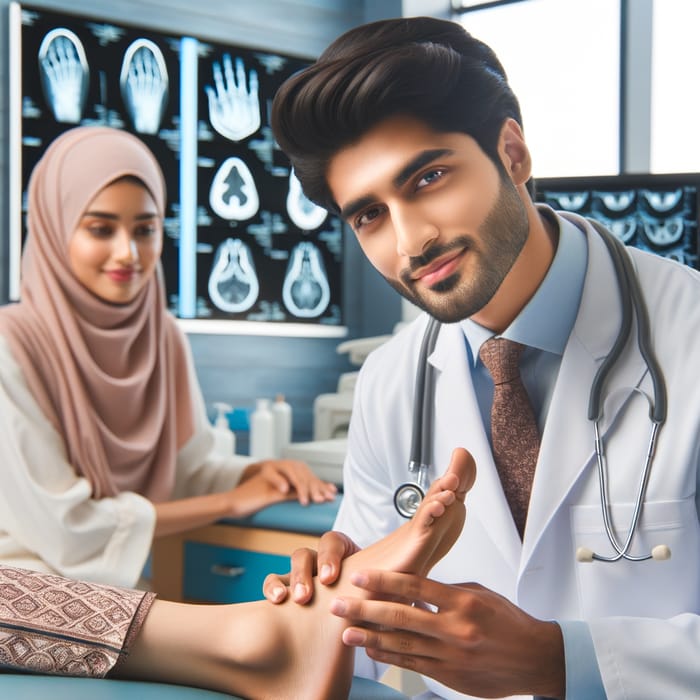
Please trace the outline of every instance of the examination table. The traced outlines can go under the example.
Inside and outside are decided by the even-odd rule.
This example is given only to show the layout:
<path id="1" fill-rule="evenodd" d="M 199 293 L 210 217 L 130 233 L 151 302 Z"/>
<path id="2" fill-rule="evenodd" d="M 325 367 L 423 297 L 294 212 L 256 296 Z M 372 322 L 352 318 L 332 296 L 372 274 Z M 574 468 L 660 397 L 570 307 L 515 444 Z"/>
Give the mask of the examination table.
<path id="1" fill-rule="evenodd" d="M 0 697 L 4 700 L 230 700 L 233 696 L 195 688 L 165 684 L 120 680 L 104 680 L 81 678 L 58 677 L 26 674 L 5 674 L 0 671 Z M 350 700 L 405 700 L 406 696 L 385 685 L 356 677 L 353 683 Z"/>

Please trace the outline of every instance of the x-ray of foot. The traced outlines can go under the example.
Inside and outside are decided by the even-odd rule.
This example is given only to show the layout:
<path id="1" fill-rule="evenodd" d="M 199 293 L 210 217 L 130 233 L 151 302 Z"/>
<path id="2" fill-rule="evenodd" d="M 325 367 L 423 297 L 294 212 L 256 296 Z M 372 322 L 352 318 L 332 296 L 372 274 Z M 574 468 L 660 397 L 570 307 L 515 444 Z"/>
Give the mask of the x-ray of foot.
<path id="1" fill-rule="evenodd" d="M 295 247 L 292 252 L 283 285 L 283 302 L 290 313 L 299 318 L 315 318 L 324 312 L 330 302 L 330 290 L 322 258 L 320 252 L 316 246 L 309 242 L 302 242 Z"/>
<path id="2" fill-rule="evenodd" d="M 224 137 L 237 142 L 253 134 L 260 128 L 261 120 L 258 90 L 258 80 L 257 71 L 250 69 L 247 79 L 243 61 L 240 57 L 235 59 L 235 74 L 230 54 L 225 54 L 222 60 L 223 66 L 218 62 L 214 62 L 212 67 L 214 86 L 205 86 L 208 99 L 209 119 L 215 130 Z"/>
<path id="3" fill-rule="evenodd" d="M 89 69 L 83 45 L 78 37 L 71 31 L 65 28 L 55 28 L 46 34 L 39 48 L 38 57 L 42 87 L 55 119 L 60 122 L 78 124 L 81 119 L 88 91 Z"/>
<path id="4" fill-rule="evenodd" d="M 319 227 L 325 220 L 328 214 L 327 210 L 315 204 L 305 196 L 299 181 L 292 168 L 290 172 L 288 193 L 286 203 L 288 214 L 295 225 L 301 229 L 310 231 Z"/>
<path id="5" fill-rule="evenodd" d="M 128 47 L 124 55 L 120 75 L 120 86 L 122 98 L 135 129 L 139 133 L 154 134 L 158 132 L 167 103 L 169 79 L 163 54 L 156 44 L 146 38 L 138 38 Z"/>
<path id="6" fill-rule="evenodd" d="M 250 250 L 241 240 L 228 238 L 219 247 L 216 252 L 214 264 L 211 271 L 208 284 L 209 295 L 212 301 L 220 310 L 231 313 L 240 313 L 246 311 L 256 302 L 259 292 L 259 284 Z"/>
<path id="7" fill-rule="evenodd" d="M 253 176 L 244 161 L 236 157 L 230 157 L 224 161 L 214 176 L 210 189 L 210 206 L 217 215 L 228 220 L 245 220 L 251 218 L 259 211 L 259 197 Z"/>

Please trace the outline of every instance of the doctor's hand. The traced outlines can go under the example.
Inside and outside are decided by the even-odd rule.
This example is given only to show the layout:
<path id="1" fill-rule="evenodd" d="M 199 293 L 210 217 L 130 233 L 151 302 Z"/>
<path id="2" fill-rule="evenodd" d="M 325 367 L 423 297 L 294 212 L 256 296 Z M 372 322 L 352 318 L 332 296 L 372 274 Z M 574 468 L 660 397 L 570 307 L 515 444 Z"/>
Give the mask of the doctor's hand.
<path id="1" fill-rule="evenodd" d="M 291 573 L 284 575 L 270 574 L 265 579 L 263 585 L 263 593 L 268 602 L 281 603 L 290 596 L 296 603 L 305 604 L 311 601 L 313 589 L 313 578 L 318 572 L 318 580 L 325 585 L 330 585 L 336 581 L 340 573 L 342 560 L 360 549 L 346 534 L 336 531 L 331 531 L 321 535 L 318 552 L 308 548 L 296 549 L 291 556 Z"/>
<path id="2" fill-rule="evenodd" d="M 285 459 L 277 459 L 275 460 L 266 460 L 248 465 L 241 476 L 240 485 L 252 478 L 262 479 L 270 486 L 286 497 L 284 500 L 296 498 L 302 505 L 307 505 L 311 502 L 318 503 L 334 500 L 337 494 L 337 487 L 333 484 L 319 479 L 303 461 Z"/>
<path id="3" fill-rule="evenodd" d="M 430 677 L 457 691 L 486 698 L 526 693 L 563 700 L 565 693 L 565 671 L 563 641 L 559 625 L 535 619 L 500 595 L 477 584 L 447 585 L 414 575 L 385 572 L 369 571 L 354 573 L 350 579 L 353 583 L 371 594 L 373 600 L 345 597 L 335 598 L 330 607 L 333 613 L 350 621 L 352 625 L 343 632 L 345 645 L 365 647 L 369 656 L 377 661 L 400 666 Z M 432 608 L 420 604 L 411 605 L 415 601 L 427 602 Z"/>

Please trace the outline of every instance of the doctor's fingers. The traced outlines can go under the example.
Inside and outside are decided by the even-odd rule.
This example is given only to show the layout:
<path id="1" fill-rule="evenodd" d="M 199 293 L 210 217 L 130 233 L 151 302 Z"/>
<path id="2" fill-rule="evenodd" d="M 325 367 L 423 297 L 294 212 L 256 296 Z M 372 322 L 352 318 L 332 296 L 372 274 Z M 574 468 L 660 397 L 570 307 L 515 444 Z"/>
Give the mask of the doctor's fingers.
<path id="1" fill-rule="evenodd" d="M 354 625 L 344 630 L 342 638 L 346 645 L 364 647 L 369 657 L 376 661 L 404 667 L 431 677 L 456 690 L 481 697 L 500 697 L 523 694 L 563 699 L 565 682 L 563 642 L 560 627 L 554 622 L 536 620 L 498 595 L 482 587 L 472 588 L 471 583 L 466 591 L 463 586 L 455 586 L 452 603 L 432 612 L 403 604 L 351 599 L 341 616 L 353 619 Z"/>
<path id="2" fill-rule="evenodd" d="M 419 602 L 426 603 L 441 609 L 446 609 L 455 605 L 455 596 L 465 590 L 486 590 L 477 584 L 462 584 L 458 585 L 441 583 L 420 575 L 380 570 L 364 570 L 353 573 L 350 580 L 356 586 L 370 593 L 372 598 L 389 598 L 410 603 Z"/>
<path id="3" fill-rule="evenodd" d="M 263 595 L 269 601 L 275 603 L 281 603 L 291 595 L 293 601 L 300 604 L 305 604 L 311 601 L 313 592 L 313 578 L 316 573 L 316 552 L 309 548 L 300 548 L 293 551 L 291 557 L 291 572 L 285 575 L 269 574 L 263 582 Z"/>
<path id="4" fill-rule="evenodd" d="M 268 574 L 264 579 L 262 588 L 264 597 L 270 602 L 277 604 L 281 603 L 289 597 L 290 574 L 281 575 L 277 574 Z"/>
<path id="5" fill-rule="evenodd" d="M 390 630 L 369 630 L 362 628 L 348 627 L 343 634 L 343 642 L 349 646 L 363 646 L 368 656 L 375 661 L 408 669 L 439 680 L 454 689 L 463 688 L 463 680 L 456 678 L 468 672 L 464 651 L 462 649 L 421 634 Z"/>
<path id="6" fill-rule="evenodd" d="M 326 585 L 330 585 L 337 580 L 341 570 L 343 560 L 361 549 L 348 536 L 341 532 L 337 531 L 329 531 L 322 535 L 319 542 L 317 558 L 317 569 L 320 582 Z"/>

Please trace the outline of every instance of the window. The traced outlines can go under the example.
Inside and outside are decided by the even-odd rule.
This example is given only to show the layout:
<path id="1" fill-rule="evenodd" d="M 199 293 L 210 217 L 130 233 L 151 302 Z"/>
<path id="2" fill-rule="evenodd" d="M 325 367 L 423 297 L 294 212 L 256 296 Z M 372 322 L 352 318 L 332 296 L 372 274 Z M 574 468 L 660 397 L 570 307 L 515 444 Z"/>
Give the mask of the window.
<path id="1" fill-rule="evenodd" d="M 462 12 L 460 21 L 468 31 L 491 46 L 502 62 L 521 105 L 526 136 L 533 158 L 533 173 L 535 177 L 615 174 L 619 172 L 620 16 L 619 0 L 529 0 Z"/>
<path id="2" fill-rule="evenodd" d="M 651 171 L 660 173 L 671 172 L 700 172 L 700 134 L 697 115 L 700 111 L 700 91 L 697 87 L 697 78 L 700 67 L 700 47 L 697 42 L 697 31 L 700 24 L 700 4 L 693 0 L 657 0 L 653 7 L 651 127 Z"/>

